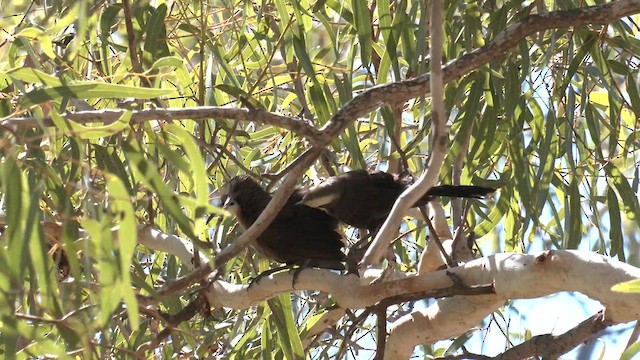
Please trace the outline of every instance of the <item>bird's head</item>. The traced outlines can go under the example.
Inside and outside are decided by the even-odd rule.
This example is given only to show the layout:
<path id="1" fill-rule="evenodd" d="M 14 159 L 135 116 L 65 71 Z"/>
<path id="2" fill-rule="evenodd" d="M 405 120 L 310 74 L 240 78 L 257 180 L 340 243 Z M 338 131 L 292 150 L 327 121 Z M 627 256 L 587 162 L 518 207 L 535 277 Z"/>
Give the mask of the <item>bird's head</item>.
<path id="1" fill-rule="evenodd" d="M 227 211 L 237 217 L 240 212 L 240 207 L 239 203 L 242 199 L 242 189 L 247 188 L 247 184 L 253 181 L 247 176 L 237 176 L 232 178 L 221 188 L 220 193 L 223 205 L 223 209 Z"/>
<path id="2" fill-rule="evenodd" d="M 225 210 L 233 215 L 242 222 L 247 221 L 251 218 L 257 217 L 262 211 L 270 199 L 269 195 L 255 180 L 248 176 L 244 175 L 234 177 L 228 181 L 226 185 L 220 190 L 221 199 Z"/>

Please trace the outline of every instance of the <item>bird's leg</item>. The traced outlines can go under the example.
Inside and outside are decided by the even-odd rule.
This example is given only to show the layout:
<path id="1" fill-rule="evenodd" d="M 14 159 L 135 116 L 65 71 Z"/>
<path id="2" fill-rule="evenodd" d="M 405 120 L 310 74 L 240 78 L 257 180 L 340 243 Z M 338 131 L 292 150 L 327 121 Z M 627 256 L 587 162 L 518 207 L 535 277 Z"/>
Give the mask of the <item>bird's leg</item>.
<path id="1" fill-rule="evenodd" d="M 273 274 L 287 269 L 291 270 L 292 269 L 292 265 L 286 265 L 284 266 L 283 266 L 267 270 L 262 272 L 252 279 L 249 284 L 249 288 L 255 284 L 255 285 L 259 284 L 260 280 L 265 277 Z"/>
<path id="2" fill-rule="evenodd" d="M 292 288 L 295 289 L 295 285 L 297 281 L 297 277 L 298 277 L 300 272 L 309 265 L 310 261 L 309 259 L 306 259 L 303 263 L 296 268 L 294 268 L 292 264 L 291 267 L 290 272 L 292 272 Z"/>
<path id="3" fill-rule="evenodd" d="M 397 265 L 394 254 L 392 248 L 388 248 L 385 254 L 387 261 L 387 265 L 382 271 L 378 277 L 369 283 L 371 285 L 380 283 L 391 276 L 395 270 Z"/>
<path id="4" fill-rule="evenodd" d="M 370 239 L 372 238 L 373 232 L 371 232 L 360 239 L 354 244 L 350 248 L 347 255 L 346 265 L 348 274 L 354 274 L 359 276 L 358 265 L 364 255 L 370 244 Z"/>

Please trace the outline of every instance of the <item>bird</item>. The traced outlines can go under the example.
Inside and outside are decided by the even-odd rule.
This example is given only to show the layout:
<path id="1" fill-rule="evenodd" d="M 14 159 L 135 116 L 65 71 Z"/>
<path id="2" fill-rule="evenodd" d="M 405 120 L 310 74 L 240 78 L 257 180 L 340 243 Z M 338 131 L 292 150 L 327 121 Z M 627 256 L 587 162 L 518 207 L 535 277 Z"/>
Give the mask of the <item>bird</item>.
<path id="1" fill-rule="evenodd" d="M 338 230 L 339 224 L 338 220 L 325 212 L 299 203 L 304 196 L 304 189 L 296 188 L 283 207 L 263 233 L 257 237 L 253 245 L 258 252 L 268 258 L 292 267 L 296 265 L 302 267 L 315 267 L 338 270 L 344 270 L 346 257 L 341 249 L 343 245 L 342 236 Z M 224 200 L 223 208 L 235 216 L 240 226 L 244 229 L 249 228 L 256 220 L 271 200 L 272 195 L 264 189 L 253 178 L 244 175 L 234 177 L 227 182 L 226 189 L 221 190 Z"/>
<path id="2" fill-rule="evenodd" d="M 305 192 L 301 203 L 310 207 L 321 209 L 341 222 L 357 228 L 367 229 L 371 231 L 377 230 L 387 218 L 396 200 L 413 182 L 413 177 L 407 174 L 393 174 L 380 171 L 376 172 L 369 172 L 365 170 L 353 170 L 329 178 L 322 183 L 309 189 Z M 413 207 L 423 206 L 438 196 L 462 198 L 482 198 L 497 189 L 487 187 L 475 186 L 442 185 L 433 187 L 415 203 Z"/>

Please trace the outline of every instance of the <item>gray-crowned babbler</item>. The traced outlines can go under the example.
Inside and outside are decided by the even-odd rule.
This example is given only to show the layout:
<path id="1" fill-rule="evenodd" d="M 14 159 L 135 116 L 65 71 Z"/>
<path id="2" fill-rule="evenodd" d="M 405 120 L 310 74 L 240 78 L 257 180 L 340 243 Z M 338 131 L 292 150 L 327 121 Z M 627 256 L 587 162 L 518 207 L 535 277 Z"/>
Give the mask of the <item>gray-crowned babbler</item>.
<path id="1" fill-rule="evenodd" d="M 409 175 L 402 175 L 379 172 L 370 173 L 365 170 L 353 170 L 329 178 L 319 185 L 311 188 L 305 193 L 301 203 L 311 207 L 321 209 L 342 222 L 357 228 L 365 228 L 373 231 L 380 227 L 389 214 L 396 200 L 413 182 L 413 178 Z M 486 195 L 495 191 L 494 188 L 475 186 L 440 185 L 433 187 L 412 206 L 416 207 L 425 205 L 438 196 L 460 198 L 482 198 Z"/>
<path id="2" fill-rule="evenodd" d="M 300 203 L 304 195 L 303 189 L 296 189 L 272 222 L 254 243 L 254 247 L 262 254 L 268 258 L 289 265 L 308 266 L 340 270 L 344 269 L 345 254 L 340 250 L 343 246 L 342 235 L 337 231 L 339 223 L 337 219 L 321 210 L 310 207 Z M 235 216 L 241 227 L 245 229 L 251 226 L 266 207 L 272 196 L 253 179 L 248 176 L 236 176 L 226 183 L 226 191 L 222 191 L 225 198 L 224 208 Z"/>

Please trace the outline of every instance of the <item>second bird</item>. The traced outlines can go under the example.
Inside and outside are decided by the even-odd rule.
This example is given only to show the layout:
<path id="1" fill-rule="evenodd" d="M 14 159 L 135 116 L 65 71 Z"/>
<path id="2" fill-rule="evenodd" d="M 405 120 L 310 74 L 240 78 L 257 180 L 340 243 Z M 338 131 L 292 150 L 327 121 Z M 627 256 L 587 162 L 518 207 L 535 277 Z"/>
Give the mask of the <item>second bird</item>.
<path id="1" fill-rule="evenodd" d="M 389 214 L 396 200 L 413 182 L 412 177 L 380 172 L 369 173 L 365 170 L 354 170 L 329 178 L 321 184 L 310 189 L 305 195 L 301 203 L 313 207 L 322 209 L 342 222 L 357 228 L 363 228 L 374 230 L 381 226 Z M 492 188 L 476 186 L 441 185 L 432 187 L 413 207 L 425 205 L 435 197 L 439 196 L 465 198 L 481 198 L 496 190 Z"/>
<path id="2" fill-rule="evenodd" d="M 321 210 L 309 207 L 299 203 L 304 194 L 298 188 L 290 197 L 271 224 L 267 228 L 256 240 L 254 244 L 255 248 L 265 256 L 271 259 L 288 265 L 309 266 L 340 270 L 345 268 L 343 263 L 345 256 L 341 250 L 343 246 L 341 234 L 337 232 L 338 221 Z M 273 197 L 254 180 L 247 176 L 238 176 L 231 179 L 226 186 L 226 200 L 224 206 L 230 213 L 234 214 L 241 226 L 245 229 L 252 225 Z"/>

